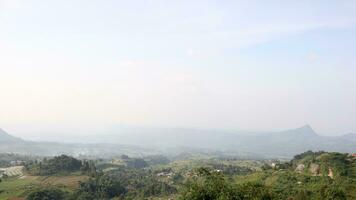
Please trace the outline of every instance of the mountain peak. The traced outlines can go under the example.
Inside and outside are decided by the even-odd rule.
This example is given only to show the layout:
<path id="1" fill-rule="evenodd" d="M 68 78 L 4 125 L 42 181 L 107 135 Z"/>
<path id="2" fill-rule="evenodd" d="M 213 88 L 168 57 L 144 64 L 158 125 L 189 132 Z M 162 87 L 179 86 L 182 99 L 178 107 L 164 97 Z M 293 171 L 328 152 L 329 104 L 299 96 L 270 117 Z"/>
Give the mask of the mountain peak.
<path id="1" fill-rule="evenodd" d="M 302 129 L 302 130 L 315 132 L 312 127 L 308 124 L 305 124 L 305 125 L 297 129 Z"/>
<path id="2" fill-rule="evenodd" d="M 284 133 L 288 133 L 290 135 L 301 136 L 305 137 L 309 137 L 318 136 L 316 132 L 314 131 L 310 125 L 307 124 L 303 126 L 298 128 L 285 131 Z"/>

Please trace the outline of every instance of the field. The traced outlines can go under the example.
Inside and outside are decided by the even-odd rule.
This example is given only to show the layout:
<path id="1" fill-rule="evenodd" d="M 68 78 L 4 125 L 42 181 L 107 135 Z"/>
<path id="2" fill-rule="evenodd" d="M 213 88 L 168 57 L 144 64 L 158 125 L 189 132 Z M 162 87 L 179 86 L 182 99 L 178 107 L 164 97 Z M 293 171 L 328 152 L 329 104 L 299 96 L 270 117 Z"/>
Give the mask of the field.
<path id="1" fill-rule="evenodd" d="M 75 189 L 78 185 L 79 181 L 84 181 L 88 179 L 88 176 L 74 175 L 70 175 L 68 176 L 25 176 L 10 178 L 1 182 L 0 183 L 0 200 L 6 200 L 10 198 L 17 197 L 23 197 L 27 195 L 30 191 L 39 187 L 48 186 L 54 185 L 68 191 Z"/>
<path id="2" fill-rule="evenodd" d="M 23 166 L 13 166 L 15 167 L 0 168 L 0 173 L 1 171 L 0 177 L 4 176 L 2 174 L 6 175 L 10 177 L 18 176 L 22 176 L 23 174 Z"/>

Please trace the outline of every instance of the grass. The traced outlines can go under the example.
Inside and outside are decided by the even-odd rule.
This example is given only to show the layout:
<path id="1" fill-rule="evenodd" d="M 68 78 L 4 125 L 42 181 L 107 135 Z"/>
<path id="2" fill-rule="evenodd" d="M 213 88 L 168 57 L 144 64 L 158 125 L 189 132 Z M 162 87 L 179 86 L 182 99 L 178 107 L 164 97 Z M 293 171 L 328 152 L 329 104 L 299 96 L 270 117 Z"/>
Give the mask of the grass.
<path id="1" fill-rule="evenodd" d="M 44 177 L 38 177 L 37 180 L 41 185 L 48 186 L 55 185 L 60 187 L 64 187 L 73 189 L 77 188 L 79 184 L 78 184 L 80 180 L 82 182 L 87 180 L 89 178 L 86 176 L 46 176 Z"/>
<path id="2" fill-rule="evenodd" d="M 42 176 L 44 177 L 36 176 L 25 176 L 21 178 L 10 178 L 1 182 L 0 183 L 0 200 L 6 200 L 10 198 L 17 197 L 24 197 L 30 192 L 35 189 L 39 187 L 51 186 L 54 185 L 59 187 L 66 191 L 72 191 L 79 186 L 78 185 L 79 181 L 84 181 L 88 179 L 88 176 L 76 175 L 70 175 L 66 176 Z"/>
<path id="3" fill-rule="evenodd" d="M 239 175 L 235 176 L 235 183 L 240 184 L 246 183 L 249 182 L 258 182 L 264 180 L 266 175 L 264 172 L 254 172 L 256 173 L 252 173 L 247 175 Z"/>
<path id="4" fill-rule="evenodd" d="M 25 196 L 26 191 L 28 191 L 34 188 L 36 186 L 33 184 L 33 180 L 29 179 L 10 179 L 6 180 L 3 180 L 0 184 L 0 192 L 1 190 L 0 196 L 0 200 L 5 200 L 12 197 L 21 197 Z"/>

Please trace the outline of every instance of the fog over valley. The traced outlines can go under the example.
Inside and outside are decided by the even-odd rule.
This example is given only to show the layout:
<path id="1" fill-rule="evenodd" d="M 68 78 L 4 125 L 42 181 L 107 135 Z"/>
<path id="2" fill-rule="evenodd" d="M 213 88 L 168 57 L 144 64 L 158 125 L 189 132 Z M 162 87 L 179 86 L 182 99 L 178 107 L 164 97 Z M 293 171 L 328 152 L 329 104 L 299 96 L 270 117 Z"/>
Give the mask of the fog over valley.
<path id="1" fill-rule="evenodd" d="M 345 152 L 351 153 L 356 151 L 356 134 L 349 133 L 339 136 L 323 136 L 316 133 L 309 124 L 302 127 L 283 131 L 273 132 L 260 132 L 238 131 L 200 129 L 178 128 L 162 128 L 131 126 L 116 126 L 104 130 L 89 134 L 74 134 L 68 135 L 56 134 L 56 136 L 49 137 L 33 138 L 31 141 L 38 146 L 45 145 L 51 142 L 60 143 L 65 146 L 71 147 L 70 151 L 60 148 L 56 150 L 45 151 L 46 154 L 55 155 L 64 152 L 75 155 L 93 155 L 93 150 L 98 155 L 105 155 L 107 151 L 112 150 L 111 154 L 114 154 L 114 148 L 116 154 L 128 152 L 120 152 L 120 148 L 115 149 L 115 144 L 149 149 L 155 152 L 169 152 L 174 154 L 185 153 L 200 150 L 222 152 L 230 153 L 235 152 L 237 155 L 244 154 L 257 157 L 280 158 L 287 158 L 304 151 L 311 150 L 317 151 L 321 150 Z M 29 144 L 24 147 L 20 145 L 14 148 L 13 144 L 28 144 L 24 140 L 10 136 L 9 134 L 2 130 L 2 140 L 12 142 L 9 146 L 3 145 L 1 148 L 5 151 L 21 153 L 27 152 L 33 147 Z M 40 149 L 33 149 L 33 153 L 42 153 Z M 106 148 L 102 146 L 108 145 Z"/>

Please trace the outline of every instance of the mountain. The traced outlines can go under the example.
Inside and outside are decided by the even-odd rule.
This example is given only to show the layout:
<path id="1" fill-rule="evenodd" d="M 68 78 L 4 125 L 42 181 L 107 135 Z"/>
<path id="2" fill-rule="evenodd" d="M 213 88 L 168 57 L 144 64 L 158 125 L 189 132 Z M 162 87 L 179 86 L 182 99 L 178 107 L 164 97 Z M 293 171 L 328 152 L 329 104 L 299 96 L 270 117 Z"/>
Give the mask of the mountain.
<path id="1" fill-rule="evenodd" d="M 19 138 L 17 138 L 15 137 L 10 135 L 6 132 L 0 128 L 0 143 L 5 142 L 16 142 L 23 141 Z"/>
<path id="2" fill-rule="evenodd" d="M 298 128 L 277 132 L 258 132 L 236 131 L 212 130 L 193 129 L 171 128 L 134 127 L 121 126 L 112 128 L 111 131 L 99 135 L 86 136 L 86 141 L 95 141 L 105 143 L 129 144 L 153 148 L 162 150 L 163 152 L 193 148 L 200 149 L 210 149 L 227 152 L 246 153 L 261 155 L 268 157 L 290 157 L 296 154 L 309 150 L 320 151 L 318 150 L 348 152 L 356 152 L 356 141 L 350 140 L 343 137 L 329 137 L 318 135 L 309 124 Z"/>
<path id="3" fill-rule="evenodd" d="M 98 156 L 108 156 L 120 154 L 133 154 L 137 155 L 161 153 L 165 154 L 174 155 L 190 152 L 215 152 L 232 155 L 252 155 L 258 157 L 270 157 L 289 158 L 296 154 L 304 152 L 308 150 L 319 151 L 332 151 L 352 153 L 356 151 L 356 145 L 355 134 L 348 134 L 343 136 L 329 137 L 318 135 L 308 124 L 299 128 L 276 132 L 266 132 L 260 133 L 256 132 L 213 130 L 170 128 L 136 127 L 122 126 L 116 127 L 96 135 L 87 135 L 80 137 L 72 138 L 71 143 L 39 142 L 27 141 L 11 136 L 2 130 L 0 132 L 0 152 L 7 152 L 26 153 L 46 155 L 53 155 L 64 153 L 73 155 Z M 65 141 L 62 139 L 57 137 L 57 141 Z"/>
<path id="4" fill-rule="evenodd" d="M 144 155 L 157 154 L 157 151 L 149 149 L 144 149 L 140 147 L 136 146 L 113 144 L 98 144 L 69 143 L 47 142 L 39 142 L 23 140 L 23 139 L 12 136 L 0 128 L 0 153 L 12 153 L 30 155 L 50 156 L 62 154 L 66 154 L 76 156 L 91 157 L 98 157 L 105 158 L 117 155 L 126 154 L 135 156 Z"/>
<path id="5" fill-rule="evenodd" d="M 310 125 L 305 125 L 299 128 L 283 131 L 278 134 L 277 132 L 278 137 L 279 136 L 284 136 L 300 138 L 311 138 L 318 137 L 318 134 L 314 131 Z"/>
<path id="6" fill-rule="evenodd" d="M 356 141 L 356 133 L 350 133 L 346 134 L 341 136 L 341 137 L 348 140 Z"/>

